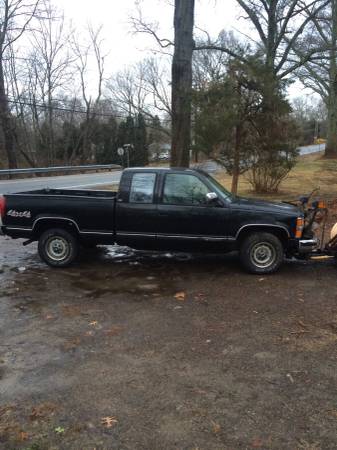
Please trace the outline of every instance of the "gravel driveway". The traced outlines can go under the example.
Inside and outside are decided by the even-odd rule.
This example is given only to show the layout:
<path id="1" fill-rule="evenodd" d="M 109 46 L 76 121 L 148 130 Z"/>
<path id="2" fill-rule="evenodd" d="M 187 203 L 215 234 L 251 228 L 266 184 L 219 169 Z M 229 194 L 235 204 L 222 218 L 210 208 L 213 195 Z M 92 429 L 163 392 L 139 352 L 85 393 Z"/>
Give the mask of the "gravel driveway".
<path id="1" fill-rule="evenodd" d="M 28 450 L 58 449 L 93 450 L 119 449 L 146 450 L 299 449 L 314 450 L 337 449 L 337 269 L 332 262 L 287 262 L 277 274 L 264 278 L 243 273 L 235 255 L 195 257 L 136 252 L 121 247 L 108 247 L 85 253 L 77 265 L 67 270 L 51 269 L 39 262 L 34 245 L 24 248 L 17 242 L 1 237 L 0 242 L 0 448 L 5 450 L 24 449 Z"/>

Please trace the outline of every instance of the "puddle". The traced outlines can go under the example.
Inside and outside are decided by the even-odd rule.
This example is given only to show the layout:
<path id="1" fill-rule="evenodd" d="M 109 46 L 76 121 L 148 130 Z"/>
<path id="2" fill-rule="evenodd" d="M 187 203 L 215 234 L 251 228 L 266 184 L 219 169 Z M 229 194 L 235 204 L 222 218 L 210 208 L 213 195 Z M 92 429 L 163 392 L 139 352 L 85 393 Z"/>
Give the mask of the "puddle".
<path id="1" fill-rule="evenodd" d="M 184 278 L 183 272 L 198 272 L 207 273 L 207 264 L 208 257 L 183 253 L 144 251 L 139 251 L 116 245 L 112 246 L 100 247 L 94 251 L 86 252 L 80 262 L 80 266 L 75 266 L 68 271 L 67 275 L 72 287 L 81 290 L 86 297 L 97 298 L 109 294 L 125 293 L 144 296 L 171 295 L 176 292 L 177 284 L 182 282 Z M 209 261 L 212 265 L 217 263 L 217 257 L 212 256 Z M 217 268 L 221 271 L 221 262 Z"/>
<path id="2" fill-rule="evenodd" d="M 25 300 L 25 292 L 45 292 L 46 303 L 50 292 L 56 293 L 61 287 L 64 293 L 80 298 L 95 299 L 106 295 L 123 294 L 131 294 L 135 300 L 141 301 L 147 297 L 164 296 L 174 294 L 184 280 L 191 274 L 212 274 L 223 271 L 223 255 L 193 255 L 185 253 L 144 251 L 138 251 L 122 246 L 102 246 L 89 250 L 83 250 L 78 261 L 71 267 L 63 269 L 53 269 L 41 262 L 37 253 L 36 243 L 26 247 L 19 246 L 20 241 L 14 241 L 5 237 L 0 237 L 1 248 L 0 259 L 0 281 L 2 276 L 4 281 L 2 294 L 10 298 L 20 295 L 21 302 L 13 307 L 19 310 L 31 309 L 35 311 L 42 307 L 30 299 Z"/>

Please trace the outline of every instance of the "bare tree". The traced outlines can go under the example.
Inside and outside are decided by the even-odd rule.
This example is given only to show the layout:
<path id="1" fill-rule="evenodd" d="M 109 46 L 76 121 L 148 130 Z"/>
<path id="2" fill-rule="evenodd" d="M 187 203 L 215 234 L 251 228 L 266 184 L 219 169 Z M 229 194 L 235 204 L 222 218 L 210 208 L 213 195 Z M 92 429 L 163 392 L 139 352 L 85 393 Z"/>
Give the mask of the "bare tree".
<path id="1" fill-rule="evenodd" d="M 314 19 L 312 26 L 306 37 L 309 42 L 314 41 L 316 45 L 320 45 L 325 51 L 319 60 L 308 61 L 298 72 L 299 78 L 304 85 L 320 95 L 326 106 L 328 111 L 327 126 L 327 143 L 325 151 L 325 156 L 329 158 L 337 158 L 337 0 L 330 0 L 330 4 L 319 16 Z"/>
<path id="2" fill-rule="evenodd" d="M 210 82 L 220 82 L 226 74 L 230 60 L 233 59 L 232 54 L 236 54 L 241 56 L 242 59 L 251 53 L 250 43 L 243 42 L 231 32 L 227 33 L 224 29 L 219 35 L 217 41 L 221 48 L 226 48 L 229 53 L 221 51 L 221 52 L 208 48 L 208 44 L 211 44 L 212 40 L 207 31 L 203 30 L 203 36 L 196 41 L 196 48 L 202 48 L 199 50 L 194 52 L 193 57 L 193 85 L 195 89 L 200 89 L 207 88 Z"/>
<path id="3" fill-rule="evenodd" d="M 8 98 L 6 92 L 4 72 L 4 65 L 6 53 L 10 46 L 17 42 L 21 37 L 29 28 L 34 17 L 38 14 L 38 10 L 41 2 L 40 0 L 1 0 L 0 3 L 0 130 L 8 161 L 9 168 L 17 168 L 17 158 L 15 148 L 15 138 L 13 130 L 13 124 L 9 106 Z"/>
<path id="4" fill-rule="evenodd" d="M 89 42 L 85 45 L 83 45 L 74 38 L 73 45 L 74 53 L 76 57 L 76 67 L 80 80 L 81 92 L 85 107 L 85 123 L 84 123 L 82 140 L 83 144 L 82 153 L 82 160 L 94 157 L 91 153 L 91 144 L 90 139 L 93 133 L 92 120 L 95 116 L 95 109 L 99 104 L 102 97 L 102 92 L 104 79 L 105 63 L 106 54 L 103 53 L 103 39 L 101 38 L 102 26 L 95 29 L 90 24 L 88 27 Z M 96 67 L 96 84 L 95 93 L 94 93 L 88 89 L 89 71 L 89 61 L 93 59 Z"/>
<path id="5" fill-rule="evenodd" d="M 39 104 L 45 105 L 45 111 L 47 127 L 46 140 L 45 146 L 47 150 L 47 158 L 48 164 L 53 164 L 55 160 L 55 132 L 54 117 L 55 95 L 61 88 L 64 90 L 68 84 L 72 76 L 72 72 L 71 68 L 72 58 L 68 44 L 72 31 L 71 29 L 66 29 L 66 25 L 64 15 L 53 7 L 49 0 L 42 0 L 45 13 L 45 16 L 39 20 L 36 28 L 31 35 L 31 45 L 34 50 L 30 55 L 30 64 L 35 66 L 33 69 L 36 76 L 40 92 Z"/>
<path id="6" fill-rule="evenodd" d="M 118 72 L 114 75 L 110 77 L 106 84 L 107 94 L 118 110 L 123 114 L 129 116 L 133 116 L 141 112 L 146 112 L 146 102 L 148 95 L 147 89 L 145 87 L 145 77 L 143 63 L 137 63 Z"/>
<path id="7" fill-rule="evenodd" d="M 161 59 L 160 64 L 157 59 L 152 57 L 139 62 L 119 72 L 110 78 L 106 83 L 107 93 L 111 101 L 116 107 L 121 114 L 133 116 L 138 114 L 142 114 L 149 124 L 153 123 L 156 116 L 167 117 L 170 125 L 171 123 L 171 105 L 168 64 Z M 170 127 L 161 126 L 160 131 L 170 136 Z"/>
<path id="8" fill-rule="evenodd" d="M 16 116 L 15 125 L 14 124 L 14 118 L 12 119 L 13 129 L 13 133 L 15 137 L 16 144 L 16 148 L 30 166 L 34 167 L 36 163 L 35 154 L 35 147 L 32 142 L 30 125 L 27 121 L 27 108 L 24 97 L 22 96 L 23 92 L 24 84 L 27 80 L 26 60 L 24 60 L 25 64 L 18 64 L 12 44 L 8 49 L 6 63 L 4 69 L 8 95 L 12 98 L 11 103 L 11 112 L 14 111 Z"/>
<path id="9" fill-rule="evenodd" d="M 264 62 L 266 69 L 270 75 L 270 84 L 272 85 L 294 73 L 300 67 L 309 61 L 320 57 L 321 47 L 315 45 L 305 49 L 305 52 L 298 52 L 298 45 L 302 38 L 306 29 L 325 7 L 329 4 L 331 0 L 271 0 L 267 1 L 255 0 L 236 0 L 243 10 L 246 18 L 250 21 L 258 37 L 255 43 L 257 54 Z M 210 42 L 197 46 L 195 50 L 210 49 L 222 51 L 244 62 L 249 63 L 245 55 L 225 46 L 220 42 Z"/>

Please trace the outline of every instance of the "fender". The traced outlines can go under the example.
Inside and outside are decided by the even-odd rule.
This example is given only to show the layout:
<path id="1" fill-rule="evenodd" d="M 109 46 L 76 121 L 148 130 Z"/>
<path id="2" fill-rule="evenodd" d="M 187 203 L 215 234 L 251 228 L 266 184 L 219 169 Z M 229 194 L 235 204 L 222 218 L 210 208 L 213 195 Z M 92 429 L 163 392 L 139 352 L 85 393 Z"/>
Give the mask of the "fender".
<path id="1" fill-rule="evenodd" d="M 77 223 L 72 219 L 66 217 L 52 216 L 44 216 L 38 218 L 33 222 L 32 231 L 33 232 L 38 222 L 45 220 L 59 220 L 69 222 L 73 225 L 74 225 L 78 232 L 80 233 L 80 230 Z"/>
<path id="2" fill-rule="evenodd" d="M 235 239 L 237 240 L 240 234 L 244 229 L 249 228 L 261 227 L 268 228 L 276 228 L 286 232 L 287 236 L 290 237 L 290 235 L 289 231 L 286 227 L 282 225 L 278 225 L 265 223 L 250 223 L 252 224 L 247 224 L 240 227 L 236 234 Z"/>

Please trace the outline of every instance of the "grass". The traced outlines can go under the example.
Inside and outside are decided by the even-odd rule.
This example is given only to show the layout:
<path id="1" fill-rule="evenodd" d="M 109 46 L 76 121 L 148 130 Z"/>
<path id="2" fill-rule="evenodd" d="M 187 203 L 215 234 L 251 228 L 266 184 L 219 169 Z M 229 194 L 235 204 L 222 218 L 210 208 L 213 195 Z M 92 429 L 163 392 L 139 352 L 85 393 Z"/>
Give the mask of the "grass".
<path id="1" fill-rule="evenodd" d="M 252 188 L 245 175 L 241 176 L 239 182 L 238 194 L 243 196 L 282 200 L 292 200 L 297 199 L 300 195 L 307 194 L 316 188 L 320 188 L 319 196 L 329 200 L 337 198 L 337 160 L 329 159 L 324 159 L 322 152 L 311 155 L 300 156 L 298 162 L 289 174 L 287 178 L 282 182 L 278 193 L 259 195 L 253 192 Z M 231 187 L 231 177 L 224 171 L 218 171 L 215 175 L 218 181 L 222 183 L 229 191 Z M 97 186 L 95 189 L 112 190 L 116 191 L 118 188 L 118 184 Z"/>
<path id="2" fill-rule="evenodd" d="M 292 200 L 297 199 L 300 195 L 307 194 L 319 187 L 319 196 L 328 199 L 337 198 L 337 160 L 328 159 L 324 159 L 322 154 L 317 154 L 301 156 L 296 165 L 291 171 L 287 177 L 280 185 L 279 192 L 270 194 L 258 195 L 254 193 L 245 175 L 241 176 L 239 182 L 238 195 L 247 196 L 261 197 L 271 199 L 275 199 Z M 231 177 L 222 170 L 215 176 L 226 188 L 230 190 L 231 184 Z"/>

